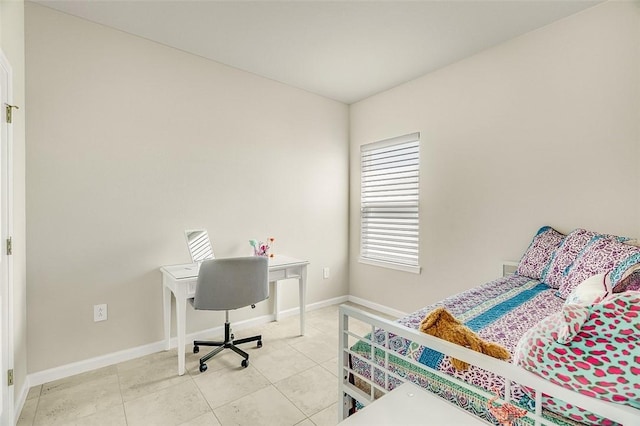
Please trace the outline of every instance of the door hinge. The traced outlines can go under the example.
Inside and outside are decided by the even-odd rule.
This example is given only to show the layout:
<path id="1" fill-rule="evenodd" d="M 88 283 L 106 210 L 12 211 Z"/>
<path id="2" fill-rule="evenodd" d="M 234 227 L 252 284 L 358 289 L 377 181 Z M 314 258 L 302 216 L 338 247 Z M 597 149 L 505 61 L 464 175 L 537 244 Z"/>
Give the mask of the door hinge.
<path id="1" fill-rule="evenodd" d="M 12 386 L 14 383 L 14 371 L 13 369 L 9 369 L 7 374 L 7 378 L 8 386 Z"/>
<path id="2" fill-rule="evenodd" d="M 7 123 L 10 124 L 12 123 L 12 112 L 13 108 L 18 109 L 19 109 L 19 107 L 15 105 L 5 104 L 6 120 Z"/>
<path id="3" fill-rule="evenodd" d="M 6 241 L 6 249 L 7 255 L 12 255 L 12 237 L 8 237 Z"/>

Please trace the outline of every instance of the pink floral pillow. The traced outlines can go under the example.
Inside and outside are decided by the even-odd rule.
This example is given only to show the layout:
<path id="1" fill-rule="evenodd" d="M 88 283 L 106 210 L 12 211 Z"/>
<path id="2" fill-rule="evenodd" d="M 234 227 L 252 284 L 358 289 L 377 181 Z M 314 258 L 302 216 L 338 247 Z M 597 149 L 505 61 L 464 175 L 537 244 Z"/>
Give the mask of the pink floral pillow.
<path id="1" fill-rule="evenodd" d="M 551 260 L 552 254 L 561 243 L 565 236 L 549 226 L 545 226 L 540 229 L 534 237 L 527 250 L 520 261 L 516 273 L 534 279 L 540 279 L 543 271 L 547 266 Z"/>
<path id="2" fill-rule="evenodd" d="M 610 238 L 603 237 L 599 238 L 594 238 L 573 263 L 570 270 L 561 282 L 559 293 L 561 297 L 566 298 L 581 282 L 594 275 L 611 271 L 609 277 L 612 287 L 616 286 L 627 270 L 640 262 L 640 248 L 631 245 L 625 244 Z"/>
<path id="3" fill-rule="evenodd" d="M 628 291 L 640 291 L 640 269 L 636 269 L 621 280 L 613 289 L 613 293 L 620 293 Z"/>
<path id="4" fill-rule="evenodd" d="M 556 289 L 560 288 L 561 282 L 568 270 L 580 253 L 597 233 L 583 229 L 576 229 L 566 236 L 559 247 L 553 254 L 551 261 L 546 269 L 542 272 L 541 281 L 543 281 L 551 287 Z"/>

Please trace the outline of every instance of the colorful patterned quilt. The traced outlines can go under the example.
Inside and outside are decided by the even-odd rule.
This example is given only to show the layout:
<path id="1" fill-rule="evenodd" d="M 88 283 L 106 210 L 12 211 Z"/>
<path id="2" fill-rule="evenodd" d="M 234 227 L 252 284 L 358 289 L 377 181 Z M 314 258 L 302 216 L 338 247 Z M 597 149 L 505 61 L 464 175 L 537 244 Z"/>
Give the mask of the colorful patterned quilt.
<path id="1" fill-rule="evenodd" d="M 483 338 L 501 345 L 507 349 L 513 356 L 516 346 L 522 335 L 542 319 L 561 310 L 564 300 L 556 296 L 556 290 L 539 281 L 517 275 L 511 275 L 447 298 L 433 305 L 427 306 L 397 321 L 405 326 L 416 329 L 424 317 L 436 307 L 444 306 L 457 318 Z M 390 335 L 390 343 L 395 351 L 428 366 L 486 390 L 503 389 L 503 379 L 492 373 L 474 366 L 465 371 L 458 371 L 453 368 L 449 357 L 400 337 Z M 484 408 L 486 401 L 483 397 L 447 383 L 429 371 L 417 368 L 412 364 L 398 358 L 393 357 L 390 369 L 396 373 L 436 393 L 487 420 L 494 421 Z M 366 364 L 354 356 L 351 361 L 354 370 L 366 377 L 370 378 L 370 371 Z M 531 406 L 532 402 L 520 387 L 512 387 L 512 397 L 523 404 Z M 365 339 L 352 346 L 353 351 L 369 359 L 370 348 Z M 373 336 L 380 345 L 384 343 L 384 332 L 378 330 Z M 380 377 L 375 377 L 376 382 L 381 385 L 385 382 L 380 371 Z M 559 417 L 556 423 L 565 424 Z"/>

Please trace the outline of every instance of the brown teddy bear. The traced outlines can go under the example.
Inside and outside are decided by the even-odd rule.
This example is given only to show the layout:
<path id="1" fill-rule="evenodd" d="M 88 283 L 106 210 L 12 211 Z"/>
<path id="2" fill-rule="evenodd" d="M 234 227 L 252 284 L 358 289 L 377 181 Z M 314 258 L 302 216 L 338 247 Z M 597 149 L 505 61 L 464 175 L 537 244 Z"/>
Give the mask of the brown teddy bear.
<path id="1" fill-rule="evenodd" d="M 503 347 L 495 343 L 484 340 L 458 320 L 449 312 L 443 307 L 438 307 L 428 314 L 422 321 L 419 328 L 422 332 L 474 350 L 502 360 L 506 360 L 510 358 L 510 353 Z M 469 364 L 465 362 L 457 359 L 451 358 L 452 365 L 459 370 L 468 370 Z"/>

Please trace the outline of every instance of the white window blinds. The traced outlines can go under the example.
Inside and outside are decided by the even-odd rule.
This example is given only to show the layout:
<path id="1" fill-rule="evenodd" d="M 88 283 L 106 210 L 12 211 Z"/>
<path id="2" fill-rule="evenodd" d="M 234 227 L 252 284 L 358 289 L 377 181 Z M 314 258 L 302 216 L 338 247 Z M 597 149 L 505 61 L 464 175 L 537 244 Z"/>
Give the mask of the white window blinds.
<path id="1" fill-rule="evenodd" d="M 388 263 L 399 266 L 418 272 L 419 234 L 419 132 L 399 137 L 361 146 L 361 260 Z"/>

